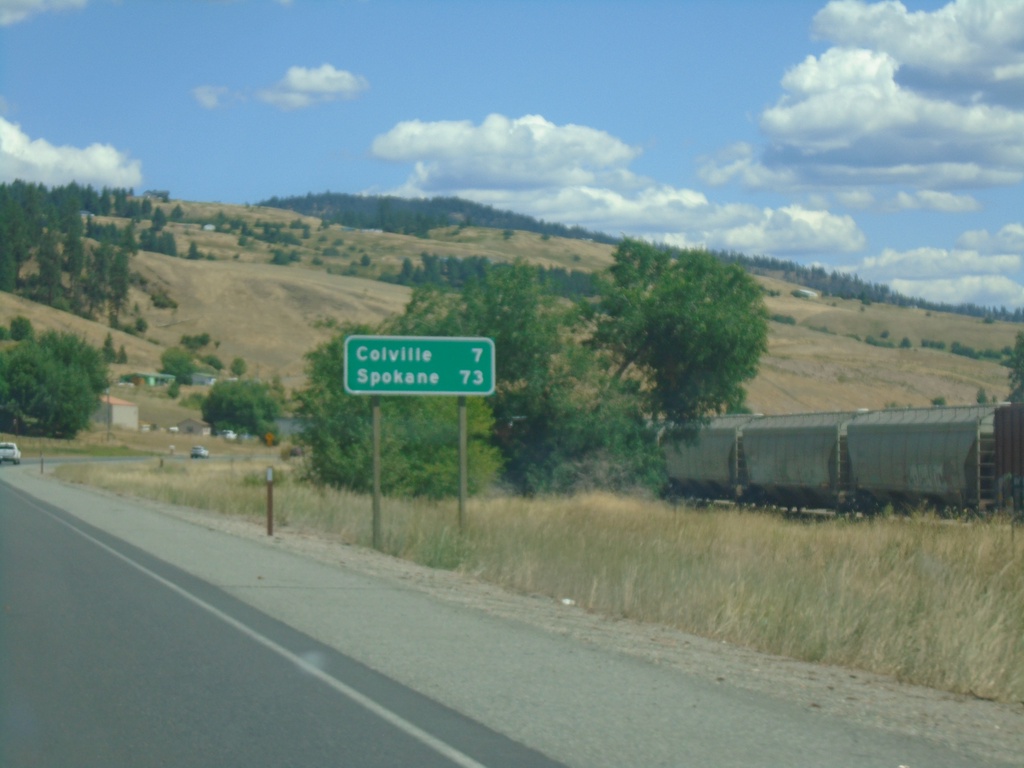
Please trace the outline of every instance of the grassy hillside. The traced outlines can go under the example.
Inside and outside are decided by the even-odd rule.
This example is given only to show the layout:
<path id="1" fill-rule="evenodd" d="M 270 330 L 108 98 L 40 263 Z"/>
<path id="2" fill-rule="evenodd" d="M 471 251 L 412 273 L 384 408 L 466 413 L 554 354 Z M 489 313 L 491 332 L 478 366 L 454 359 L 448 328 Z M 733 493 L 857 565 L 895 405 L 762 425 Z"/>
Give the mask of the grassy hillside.
<path id="1" fill-rule="evenodd" d="M 147 329 L 140 335 L 111 331 L 116 348 L 124 344 L 129 364 L 113 367 L 115 373 L 158 369 L 161 352 L 187 335 L 208 333 L 214 342 L 202 352 L 215 354 L 227 365 L 236 356 L 247 360 L 249 375 L 279 376 L 290 389 L 303 383 L 304 354 L 332 335 L 334 326 L 341 321 L 375 322 L 402 309 L 410 290 L 371 279 L 384 271 L 397 272 L 406 257 L 418 264 L 421 252 L 442 256 L 484 256 L 496 262 L 523 258 L 533 263 L 579 270 L 598 270 L 611 263 L 612 246 L 520 232 L 451 227 L 433 231 L 430 238 L 347 230 L 335 225 L 323 229 L 319 220 L 276 209 L 172 201 L 167 211 L 180 203 L 185 220 L 167 224 L 183 256 L 194 242 L 202 257 L 199 261 L 141 252 L 132 265 L 143 281 L 131 291 L 127 325 L 142 317 Z M 762 277 L 769 312 L 787 321 L 771 323 L 770 353 L 762 362 L 760 376 L 750 385 L 748 403 L 756 411 L 770 413 L 930 404 L 937 397 L 951 404 L 974 403 L 980 388 L 990 396 L 1003 397 L 1008 393 L 1007 370 L 993 361 L 977 360 L 920 346 L 922 338 L 981 349 L 999 349 L 1012 344 L 1019 327 L 961 316 L 827 298 L 802 299 L 790 295 L 796 286 Z M 105 326 L 0 292 L 0 324 L 19 314 L 30 318 L 37 329 L 71 330 L 98 346 L 110 330 Z M 259 237 L 242 235 L 241 223 L 258 232 L 264 224 L 280 228 L 289 242 L 269 243 Z M 890 349 L 865 344 L 868 336 L 898 344 L 906 336 L 911 347 Z M 158 413 L 157 402 L 143 403 L 142 418 L 159 422 Z M 163 293 L 177 305 L 159 309 L 150 297 Z M 287 265 L 270 264 L 276 253 L 288 255 Z"/>

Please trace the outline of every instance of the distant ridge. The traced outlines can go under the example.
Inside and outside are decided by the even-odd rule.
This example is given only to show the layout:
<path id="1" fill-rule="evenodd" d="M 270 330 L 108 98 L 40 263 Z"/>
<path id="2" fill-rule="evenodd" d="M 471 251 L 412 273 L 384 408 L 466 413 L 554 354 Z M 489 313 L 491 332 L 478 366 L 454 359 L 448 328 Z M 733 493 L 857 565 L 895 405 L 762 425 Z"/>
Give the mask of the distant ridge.
<path id="1" fill-rule="evenodd" d="M 360 229 L 378 229 L 385 232 L 426 237 L 431 229 L 450 226 L 468 226 L 526 231 L 556 237 L 588 240 L 614 245 L 620 240 L 602 233 L 589 231 L 580 227 L 547 222 L 526 215 L 501 210 L 456 197 L 404 198 L 393 196 L 373 196 L 326 192 L 285 198 L 273 197 L 257 205 L 288 209 L 304 215 L 316 216 L 327 222 Z"/>
<path id="2" fill-rule="evenodd" d="M 327 222 L 360 229 L 378 229 L 385 232 L 427 237 L 431 229 L 456 225 L 526 231 L 552 236 L 585 240 L 615 245 L 621 240 L 606 234 L 536 219 L 527 215 L 501 210 L 456 197 L 409 198 L 324 192 L 290 197 L 275 197 L 262 201 L 258 205 L 285 209 L 320 218 Z M 753 274 L 774 277 L 810 288 L 825 296 L 924 309 L 1016 323 L 1024 323 L 1024 309 L 1010 310 L 1004 307 L 988 307 L 967 303 L 952 305 L 903 295 L 882 284 L 866 282 L 854 274 L 803 266 L 794 262 L 763 256 L 751 256 L 735 252 L 711 251 L 720 260 L 739 265 Z"/>

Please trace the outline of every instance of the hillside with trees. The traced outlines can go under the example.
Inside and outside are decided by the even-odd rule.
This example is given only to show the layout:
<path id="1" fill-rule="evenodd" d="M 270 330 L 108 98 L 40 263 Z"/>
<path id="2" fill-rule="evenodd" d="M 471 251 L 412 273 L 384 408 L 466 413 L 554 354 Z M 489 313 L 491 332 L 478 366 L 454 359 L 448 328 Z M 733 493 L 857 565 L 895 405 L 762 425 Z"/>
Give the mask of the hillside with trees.
<path id="1" fill-rule="evenodd" d="M 432 229 L 453 226 L 532 232 L 551 237 L 591 240 L 607 244 L 615 244 L 618 240 L 605 234 L 549 222 L 455 197 L 438 197 L 427 199 L 414 199 L 391 196 L 371 196 L 331 193 L 314 194 L 263 200 L 257 205 L 291 210 L 354 229 L 375 229 L 385 232 L 427 237 Z"/>
<path id="2" fill-rule="evenodd" d="M 474 226 L 494 229 L 534 232 L 542 235 L 591 241 L 615 245 L 620 239 L 603 233 L 548 222 L 454 197 L 412 199 L 387 196 L 339 194 L 328 192 L 314 195 L 269 198 L 258 205 L 284 208 L 356 229 L 375 229 L 385 232 L 427 237 L 432 229 L 453 226 Z M 956 304 L 933 302 L 901 294 L 882 284 L 866 282 L 854 274 L 803 266 L 794 262 L 764 256 L 712 250 L 713 255 L 724 262 L 737 264 L 753 274 L 776 278 L 801 285 L 828 296 L 953 313 L 1017 323 L 1024 323 L 1024 308 L 986 307 L 968 303 Z"/>
<path id="3" fill-rule="evenodd" d="M 522 231 L 452 225 L 431 231 L 427 237 L 355 230 L 285 209 L 173 200 L 168 193 L 134 196 L 123 190 L 51 189 L 17 183 L 3 187 L 3 205 L 23 212 L 0 221 L 12 231 L 35 231 L 36 239 L 14 236 L 2 240 L 11 291 L 0 291 L 0 328 L 22 315 L 39 329 L 75 333 L 99 349 L 113 376 L 167 368 L 216 376 L 241 375 L 264 381 L 278 380 L 287 393 L 307 384 L 306 353 L 333 338 L 348 323 L 378 324 L 403 312 L 413 292 L 431 285 L 441 293 L 463 293 L 470 283 L 489 284 L 526 264 L 540 285 L 562 303 L 592 307 L 601 300 L 599 283 L 608 277 L 615 249 L 607 244 Z M 769 343 L 755 376 L 745 387 L 749 408 L 767 413 L 988 401 L 1004 398 L 1009 391 L 1006 365 L 1010 362 L 1016 328 L 991 316 L 973 317 L 874 301 L 846 283 L 850 298 L 822 294 L 809 298 L 797 290 L 805 273 L 785 272 L 786 264 L 764 259 L 754 271 L 769 317 Z M 116 262 L 129 268 L 125 298 L 107 266 Z M 81 224 L 81 258 L 67 233 L 76 227 L 74 215 L 60 215 L 74 211 Z M 161 423 L 168 419 L 161 395 L 150 403 Z M 192 386 L 180 384 L 182 402 L 191 402 Z M 634 362 L 622 376 L 633 377 L 643 366 Z M 741 265 L 715 253 L 718 263 Z M 60 280 L 52 279 L 54 263 L 60 267 Z M 180 419 L 189 409 L 175 406 Z"/>

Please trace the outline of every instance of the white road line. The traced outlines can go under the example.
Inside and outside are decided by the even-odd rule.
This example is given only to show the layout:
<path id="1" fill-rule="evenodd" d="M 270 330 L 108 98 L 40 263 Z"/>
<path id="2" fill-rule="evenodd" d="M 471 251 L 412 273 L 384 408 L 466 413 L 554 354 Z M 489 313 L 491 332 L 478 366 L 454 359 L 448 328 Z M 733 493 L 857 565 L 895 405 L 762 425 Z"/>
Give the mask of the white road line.
<path id="1" fill-rule="evenodd" d="M 403 732 L 427 746 L 462 768 L 487 768 L 485 766 L 443 741 L 425 731 L 351 687 L 323 671 L 311 663 L 183 588 L 92 536 L 74 525 L 35 503 L 31 498 L 19 493 L 25 501 L 95 545 L 113 555 L 137 570 L 173 591 L 270 650 L 296 665 L 304 671 Z"/>

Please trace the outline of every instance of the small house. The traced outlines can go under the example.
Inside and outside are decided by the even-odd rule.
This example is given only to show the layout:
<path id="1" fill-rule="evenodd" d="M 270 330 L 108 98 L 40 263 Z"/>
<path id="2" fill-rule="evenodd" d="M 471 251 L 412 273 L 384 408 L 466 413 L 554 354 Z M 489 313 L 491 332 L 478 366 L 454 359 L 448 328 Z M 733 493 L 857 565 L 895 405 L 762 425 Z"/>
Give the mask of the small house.
<path id="1" fill-rule="evenodd" d="M 179 422 L 177 426 L 180 433 L 202 436 L 209 436 L 211 433 L 211 424 L 198 419 L 190 418 Z"/>
<path id="2" fill-rule="evenodd" d="M 120 376 L 120 383 L 130 383 L 136 386 L 167 386 L 176 379 L 171 374 L 134 372 Z"/>
<path id="3" fill-rule="evenodd" d="M 92 421 L 107 427 L 116 427 L 135 431 L 139 429 L 139 410 L 137 404 L 106 394 L 100 397 L 100 406 L 92 415 Z"/>

